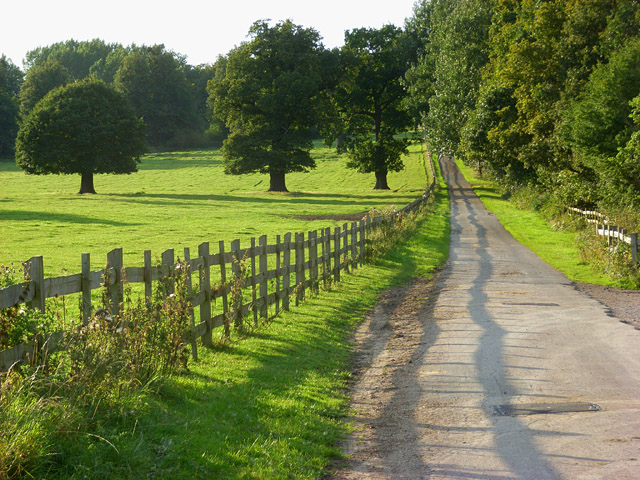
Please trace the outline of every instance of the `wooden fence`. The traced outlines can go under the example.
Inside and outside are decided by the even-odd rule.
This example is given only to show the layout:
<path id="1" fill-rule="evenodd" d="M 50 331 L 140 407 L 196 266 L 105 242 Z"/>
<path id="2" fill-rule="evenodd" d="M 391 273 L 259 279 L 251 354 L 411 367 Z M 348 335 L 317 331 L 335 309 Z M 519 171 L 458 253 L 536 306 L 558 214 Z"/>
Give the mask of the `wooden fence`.
<path id="1" fill-rule="evenodd" d="M 607 217 L 596 211 L 588 211 L 568 206 L 567 210 L 572 214 L 582 216 L 585 221 L 595 225 L 595 234 L 606 237 L 610 246 L 614 243 L 623 242 L 629 244 L 632 258 L 632 262 L 636 265 L 638 264 L 638 233 L 629 233 L 628 230 L 617 226 L 611 225 Z"/>
<path id="2" fill-rule="evenodd" d="M 192 355 L 197 358 L 195 339 L 200 338 L 205 346 L 212 346 L 212 330 L 224 325 L 227 333 L 230 323 L 235 323 L 252 314 L 254 325 L 262 318 L 268 318 L 270 306 L 274 306 L 274 314 L 288 309 L 292 300 L 296 305 L 304 299 L 306 290 L 315 290 L 322 284 L 340 281 L 341 275 L 362 265 L 367 257 L 366 252 L 379 229 L 391 226 L 406 214 L 416 210 L 426 202 L 433 190 L 436 181 L 432 181 L 426 192 L 420 197 L 402 209 L 388 214 L 375 216 L 368 215 L 360 221 L 333 228 L 325 228 L 305 233 L 277 235 L 274 243 L 268 243 L 266 235 L 251 239 L 249 246 L 241 247 L 239 239 L 232 241 L 227 249 L 224 241 L 219 242 L 215 253 L 210 242 L 202 243 L 193 259 L 189 248 L 184 249 L 182 263 L 189 265 L 187 283 L 192 288 L 192 275 L 198 275 L 197 291 L 192 290 Z M 176 262 L 174 249 L 169 249 L 161 255 L 161 265 L 152 265 L 151 250 L 144 251 L 144 267 L 125 267 L 122 249 L 118 248 L 108 253 L 105 269 L 92 270 L 90 254 L 82 254 L 82 272 L 73 275 L 45 278 L 43 260 L 41 256 L 31 258 L 26 264 L 28 281 L 0 289 L 0 310 L 23 304 L 44 311 L 46 298 L 80 294 L 83 324 L 87 324 L 93 312 L 92 290 L 107 288 L 111 313 L 116 316 L 123 301 L 125 283 L 144 283 L 145 298 L 151 297 L 154 281 L 173 274 L 181 263 Z M 38 345 L 46 344 L 49 352 L 58 349 L 63 334 L 59 332 L 31 344 L 23 344 L 0 352 L 0 371 L 5 371 L 17 362 L 24 361 L 38 349 Z M 242 289 L 236 298 L 229 298 L 233 287 L 239 285 Z M 198 317 L 197 323 L 193 312 L 198 306 Z M 247 302 L 236 300 L 249 297 Z M 243 276 L 241 265 L 247 270 Z"/>

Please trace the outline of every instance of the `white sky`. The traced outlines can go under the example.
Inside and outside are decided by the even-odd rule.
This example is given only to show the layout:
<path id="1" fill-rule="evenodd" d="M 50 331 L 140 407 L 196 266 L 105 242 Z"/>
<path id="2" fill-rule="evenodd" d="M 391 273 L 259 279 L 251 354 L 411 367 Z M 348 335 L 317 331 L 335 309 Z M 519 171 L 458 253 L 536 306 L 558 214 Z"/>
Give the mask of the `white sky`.
<path id="1" fill-rule="evenodd" d="M 163 43 L 170 50 L 187 55 L 189 64 L 213 63 L 219 54 L 224 54 L 246 39 L 246 35 L 253 22 L 260 19 L 284 20 L 289 18 L 298 25 L 315 28 L 323 38 L 326 47 L 335 47 L 343 45 L 345 30 L 363 27 L 379 27 L 385 24 L 404 25 L 404 19 L 412 15 L 414 0 L 207 0 L 99 0 L 0 0 L 0 55 L 4 54 L 20 67 L 27 51 L 69 39 L 84 40 L 99 38 L 108 43 L 117 42 L 126 46 L 132 43 L 149 45 Z"/>

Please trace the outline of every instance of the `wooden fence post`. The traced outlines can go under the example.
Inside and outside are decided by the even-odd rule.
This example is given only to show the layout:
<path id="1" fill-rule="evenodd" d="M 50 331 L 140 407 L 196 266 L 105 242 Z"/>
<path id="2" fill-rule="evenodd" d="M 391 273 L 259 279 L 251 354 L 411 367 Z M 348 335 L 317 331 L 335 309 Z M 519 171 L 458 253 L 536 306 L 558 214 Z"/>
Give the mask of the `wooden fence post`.
<path id="1" fill-rule="evenodd" d="M 91 271 L 90 260 L 90 253 L 82 253 L 82 271 L 81 278 L 82 300 L 82 313 L 83 325 L 88 325 L 88 321 L 92 314 L 91 295 L 91 282 L 90 275 Z"/>
<path id="2" fill-rule="evenodd" d="M 175 289 L 173 277 L 174 273 L 175 263 L 174 249 L 169 249 L 162 253 L 162 266 L 161 271 L 159 276 L 167 283 L 162 286 L 166 288 L 164 291 L 164 296 L 166 297 L 174 293 Z"/>
<path id="3" fill-rule="evenodd" d="M 352 221 L 351 228 L 351 261 L 354 270 L 357 269 L 358 263 L 358 255 L 357 248 L 358 250 L 357 229 L 357 223 Z"/>
<path id="4" fill-rule="evenodd" d="M 325 256 L 324 260 L 326 271 L 326 282 L 328 283 L 332 276 L 331 273 L 332 256 L 331 251 L 331 243 L 332 237 L 331 228 L 327 227 L 324 234 L 326 247 L 325 248 Z"/>
<path id="5" fill-rule="evenodd" d="M 322 275 L 323 287 L 326 288 L 327 282 L 327 240 L 328 236 L 326 227 L 321 230 L 321 247 L 322 269 Z"/>
<path id="6" fill-rule="evenodd" d="M 267 252 L 267 235 L 262 235 L 258 241 L 260 249 L 259 264 L 259 271 L 261 276 L 260 287 L 261 306 L 260 311 L 260 316 L 264 319 L 268 319 L 268 284 L 267 273 L 268 269 Z"/>
<path id="7" fill-rule="evenodd" d="M 231 267 L 233 275 L 233 285 L 236 290 L 232 300 L 233 311 L 231 312 L 234 325 L 235 328 L 240 329 L 242 326 L 242 310 L 243 302 L 242 281 L 242 277 L 240 251 L 240 242 L 238 238 L 237 240 L 232 241 L 230 246 L 232 255 L 232 260 Z"/>
<path id="8" fill-rule="evenodd" d="M 153 295 L 152 280 L 152 265 L 151 250 L 144 250 L 144 273 L 143 273 L 145 288 L 145 298 L 147 302 L 151 301 Z"/>
<path id="9" fill-rule="evenodd" d="M 630 235 L 630 241 L 631 249 L 632 261 L 634 265 L 638 265 L 638 235 L 637 233 L 633 233 L 631 234 Z"/>
<path id="10" fill-rule="evenodd" d="M 280 286 L 281 252 L 281 238 L 278 234 L 276 237 L 275 256 L 276 254 L 275 283 L 275 314 L 278 315 L 280 308 Z"/>
<path id="11" fill-rule="evenodd" d="M 225 256 L 224 241 L 219 241 L 219 259 L 221 280 L 222 298 L 223 307 L 224 327 L 225 336 L 228 337 L 230 336 L 230 331 L 228 317 L 228 312 L 229 308 L 228 303 L 228 296 L 226 291 L 227 287 L 226 274 L 226 265 Z"/>
<path id="12" fill-rule="evenodd" d="M 359 245 L 359 257 L 360 265 L 362 266 L 364 265 L 365 255 L 365 237 L 366 233 L 365 228 L 365 222 L 364 220 L 360 220 L 359 225 L 360 244 Z"/>
<path id="13" fill-rule="evenodd" d="M 288 311 L 290 307 L 290 302 L 289 298 L 290 290 L 290 280 L 291 258 L 291 233 L 289 232 L 284 235 L 284 256 L 283 261 L 285 272 L 283 276 L 283 298 L 282 305 L 283 309 Z"/>
<path id="14" fill-rule="evenodd" d="M 122 280 L 123 256 L 122 248 L 117 248 L 108 253 L 107 258 L 107 266 L 113 269 L 113 278 L 108 288 L 110 296 L 111 315 L 115 315 L 119 314 L 120 306 L 123 300 L 124 290 Z"/>
<path id="15" fill-rule="evenodd" d="M 305 280 L 305 269 L 304 262 L 305 258 L 304 247 L 304 233 L 296 233 L 295 249 L 296 263 L 295 269 L 296 273 L 296 278 L 295 282 L 297 295 L 296 296 L 296 307 L 304 298 L 304 292 L 305 288 L 304 284 Z"/>
<path id="16" fill-rule="evenodd" d="M 211 302 L 212 292 L 210 276 L 210 266 L 209 243 L 205 242 L 198 246 L 198 254 L 202 261 L 199 271 L 199 285 L 200 291 L 204 293 L 204 299 L 200 306 L 200 321 L 206 325 L 206 329 L 205 332 L 201 338 L 203 343 L 206 347 L 213 347 L 211 320 Z"/>
<path id="17" fill-rule="evenodd" d="M 349 238 L 350 238 L 348 230 L 348 224 L 343 224 L 343 229 L 342 233 L 344 238 L 343 241 L 344 265 L 346 273 L 349 273 L 349 262 L 348 258 L 349 252 Z"/>
<path id="18" fill-rule="evenodd" d="M 334 250 L 333 254 L 334 264 L 334 280 L 336 283 L 340 281 L 341 257 L 340 252 L 341 241 L 340 240 L 340 231 L 341 233 L 340 227 L 335 227 L 334 231 L 333 240 Z"/>
<path id="19" fill-rule="evenodd" d="M 193 298 L 192 291 L 192 280 L 190 250 L 187 246 L 184 249 L 184 259 L 186 271 L 185 273 L 186 277 L 186 282 L 187 294 L 189 298 Z M 197 349 L 197 345 L 195 335 L 195 327 L 194 310 L 193 305 L 191 301 L 189 301 L 189 312 L 191 331 L 191 338 L 190 340 L 192 352 L 192 357 L 194 361 L 198 361 Z"/>
<path id="20" fill-rule="evenodd" d="M 317 230 L 315 231 L 310 231 L 308 234 L 309 269 L 310 291 L 315 293 L 317 289 L 318 274 L 317 255 Z"/>
<path id="21" fill-rule="evenodd" d="M 251 269 L 251 277 L 252 299 L 252 309 L 254 326 L 258 326 L 258 315 L 257 296 L 256 273 L 256 264 L 255 260 L 256 254 L 256 246 L 255 237 L 250 238 Z"/>
<path id="22" fill-rule="evenodd" d="M 27 304 L 32 308 L 45 312 L 45 302 L 44 279 L 44 275 L 43 256 L 36 256 L 27 261 L 27 273 L 29 280 L 34 282 L 34 295 L 32 301 Z"/>

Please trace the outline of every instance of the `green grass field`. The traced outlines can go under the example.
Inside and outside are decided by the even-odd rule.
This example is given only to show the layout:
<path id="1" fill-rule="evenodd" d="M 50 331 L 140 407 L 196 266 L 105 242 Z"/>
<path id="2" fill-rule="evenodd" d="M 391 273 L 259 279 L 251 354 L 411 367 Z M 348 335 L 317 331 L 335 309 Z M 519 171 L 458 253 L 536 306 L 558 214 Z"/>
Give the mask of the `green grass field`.
<path id="1" fill-rule="evenodd" d="M 154 259 L 167 249 L 174 248 L 179 252 L 189 246 L 193 253 L 201 242 L 240 239 L 244 244 L 251 237 L 306 231 L 344 223 L 339 221 L 295 219 L 295 215 L 350 214 L 405 205 L 417 197 L 427 184 L 420 143 L 413 145 L 404 171 L 389 174 L 390 192 L 372 191 L 375 180 L 373 174 L 361 174 L 345 168 L 345 160 L 319 142 L 312 151 L 319 167 L 311 173 L 287 174 L 287 187 L 291 193 L 268 193 L 268 175 L 229 176 L 224 174 L 219 150 L 150 154 L 144 157 L 137 173 L 129 175 L 96 175 L 95 184 L 98 196 L 78 195 L 80 176 L 28 176 L 8 160 L 0 163 L 0 265 L 27 260 L 33 256 L 43 255 L 47 277 L 80 272 L 81 253 L 90 253 L 93 269 L 102 268 L 106 262 L 106 253 L 114 248 L 123 247 L 126 266 L 143 265 L 143 250 L 150 249 Z"/>
<path id="2" fill-rule="evenodd" d="M 192 374 L 167 379 L 159 394 L 146 399 L 147 406 L 121 423 L 104 424 L 97 434 L 112 443 L 113 447 L 99 438 L 76 439 L 63 447 L 63 476 L 54 478 L 81 478 L 87 471 L 95 479 L 139 478 L 153 471 L 155 478 L 286 479 L 320 479 L 331 460 L 341 456 L 339 443 L 350 428 L 344 421 L 348 401 L 346 387 L 351 376 L 351 332 L 377 300 L 382 290 L 417 277 L 428 277 L 447 259 L 449 235 L 448 202 L 443 188 L 427 217 L 423 217 L 411 237 L 395 246 L 378 264 L 358 269 L 355 275 L 346 275 L 340 284 L 284 314 L 269 325 L 239 342 L 216 351 L 203 350 L 200 362 L 191 366 Z"/>

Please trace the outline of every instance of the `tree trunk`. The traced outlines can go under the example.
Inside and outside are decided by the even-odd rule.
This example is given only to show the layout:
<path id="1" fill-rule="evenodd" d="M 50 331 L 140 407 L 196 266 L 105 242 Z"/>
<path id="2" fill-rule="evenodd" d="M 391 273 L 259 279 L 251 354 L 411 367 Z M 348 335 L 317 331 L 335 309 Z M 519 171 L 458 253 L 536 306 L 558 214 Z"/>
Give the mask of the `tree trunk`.
<path id="1" fill-rule="evenodd" d="M 387 171 L 376 171 L 375 174 L 376 179 L 376 183 L 374 187 L 374 190 L 388 190 L 390 189 L 387 182 Z"/>
<path id="2" fill-rule="evenodd" d="M 93 173 L 81 173 L 81 186 L 79 194 L 97 194 L 94 188 L 93 177 Z"/>
<path id="3" fill-rule="evenodd" d="M 275 192 L 288 192 L 285 182 L 285 172 L 270 172 L 270 187 L 268 191 Z"/>

